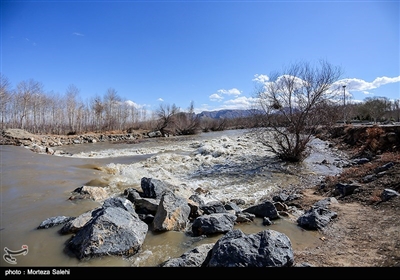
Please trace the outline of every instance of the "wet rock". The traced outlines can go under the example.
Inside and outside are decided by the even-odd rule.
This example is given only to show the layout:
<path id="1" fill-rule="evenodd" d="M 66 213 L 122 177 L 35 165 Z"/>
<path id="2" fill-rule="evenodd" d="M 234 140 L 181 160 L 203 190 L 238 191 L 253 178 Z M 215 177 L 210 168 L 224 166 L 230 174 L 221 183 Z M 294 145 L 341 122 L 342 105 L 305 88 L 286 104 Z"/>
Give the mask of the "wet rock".
<path id="1" fill-rule="evenodd" d="M 51 217 L 41 222 L 37 229 L 45 229 L 56 226 L 62 224 L 66 223 L 75 218 L 76 217 L 58 216 L 54 216 L 56 217 Z"/>
<path id="2" fill-rule="evenodd" d="M 185 229 L 189 220 L 188 220 L 191 210 L 185 198 L 178 196 L 170 191 L 168 191 L 163 193 L 159 204 L 152 224 L 155 231 L 169 231 L 167 230 L 181 231 Z"/>
<path id="3" fill-rule="evenodd" d="M 237 212 L 236 215 L 236 223 L 248 223 L 253 222 L 256 216 L 254 214 L 243 212 Z"/>
<path id="4" fill-rule="evenodd" d="M 212 213 L 214 214 L 204 215 L 199 217 L 194 220 L 192 226 L 192 231 L 194 236 L 207 235 L 218 233 L 225 233 L 233 229 L 236 220 L 236 216 L 232 214 L 228 213 Z"/>
<path id="5" fill-rule="evenodd" d="M 242 212 L 242 210 L 237 204 L 232 202 L 229 202 L 225 204 L 224 207 L 227 211 L 235 211 L 233 212 L 238 213 Z"/>
<path id="6" fill-rule="evenodd" d="M 66 223 L 60 230 L 60 234 L 68 234 L 75 233 L 81 229 L 92 217 L 92 212 L 95 210 L 97 210 L 97 208 L 86 212 L 71 220 Z"/>
<path id="7" fill-rule="evenodd" d="M 77 188 L 73 191 L 71 196 L 69 198 L 70 200 L 81 199 L 91 199 L 95 201 L 101 201 L 106 199 L 110 196 L 109 195 L 105 188 L 101 187 L 93 186 L 82 186 L 78 188 Z"/>
<path id="8" fill-rule="evenodd" d="M 208 253 L 212 248 L 214 246 L 213 242 L 208 244 L 203 244 L 183 254 L 179 257 L 177 258 L 173 258 L 164 262 L 159 265 L 159 267 L 200 267 L 206 258 Z"/>
<path id="9" fill-rule="evenodd" d="M 138 214 L 134 214 L 120 207 L 102 207 L 98 210 L 93 212 L 93 216 L 71 239 L 67 244 L 67 248 L 79 259 L 86 259 L 108 255 L 131 256 L 137 253 L 140 249 L 145 239 L 148 229 L 148 225 L 139 219 Z"/>
<path id="10" fill-rule="evenodd" d="M 265 217 L 263 219 L 263 225 L 264 225 L 268 226 L 272 224 L 272 222 L 269 218 Z"/>
<path id="11" fill-rule="evenodd" d="M 169 190 L 169 187 L 162 181 L 157 179 L 144 177 L 141 180 L 141 187 L 143 191 L 143 197 L 148 198 L 161 199 L 161 197 L 165 191 Z"/>
<path id="12" fill-rule="evenodd" d="M 200 209 L 205 213 L 203 214 L 221 213 L 227 213 L 227 211 L 221 201 L 211 201 L 207 203 L 200 205 Z"/>
<path id="13" fill-rule="evenodd" d="M 285 234 L 272 230 L 265 230 L 255 234 L 250 234 L 248 235 L 237 229 L 230 231 L 217 241 L 213 247 L 209 252 L 206 259 L 202 265 L 204 267 L 289 267 L 293 265 L 294 261 L 293 251 L 290 240 Z"/>
<path id="14" fill-rule="evenodd" d="M 259 217 L 264 218 L 262 217 L 267 217 L 271 219 L 278 219 L 279 217 L 278 212 L 273 202 L 269 201 L 266 201 L 262 203 L 245 209 L 245 210 L 242 211 L 245 212 L 251 213 Z"/>

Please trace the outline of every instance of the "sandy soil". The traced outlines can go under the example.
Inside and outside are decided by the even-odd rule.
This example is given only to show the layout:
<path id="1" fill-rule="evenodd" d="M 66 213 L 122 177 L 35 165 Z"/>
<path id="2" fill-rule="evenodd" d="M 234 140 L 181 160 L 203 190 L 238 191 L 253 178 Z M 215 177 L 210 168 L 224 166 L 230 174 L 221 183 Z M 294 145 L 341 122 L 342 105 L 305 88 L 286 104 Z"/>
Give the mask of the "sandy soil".
<path id="1" fill-rule="evenodd" d="M 327 197 L 335 197 L 339 203 L 330 205 L 330 210 L 337 212 L 337 217 L 322 230 L 323 237 L 322 245 L 314 248 L 308 248 L 302 251 L 295 251 L 295 265 L 306 264 L 319 267 L 400 267 L 400 195 L 384 202 L 380 198 L 380 193 L 387 188 L 400 192 L 400 152 L 385 152 L 375 157 L 371 162 L 346 169 L 336 178 L 326 178 L 327 186 L 321 190 L 321 184 L 302 190 L 302 196 L 296 203 L 307 209 L 316 202 Z M 355 183 L 361 186 L 353 194 L 343 197 L 334 194 L 334 186 L 336 182 L 349 183 Z M 368 183 L 363 183 L 362 179 L 366 174 L 370 174 L 375 167 L 383 165 L 388 162 L 392 162 L 396 164 L 376 180 Z M 353 149 L 347 148 L 348 153 L 353 153 Z"/>

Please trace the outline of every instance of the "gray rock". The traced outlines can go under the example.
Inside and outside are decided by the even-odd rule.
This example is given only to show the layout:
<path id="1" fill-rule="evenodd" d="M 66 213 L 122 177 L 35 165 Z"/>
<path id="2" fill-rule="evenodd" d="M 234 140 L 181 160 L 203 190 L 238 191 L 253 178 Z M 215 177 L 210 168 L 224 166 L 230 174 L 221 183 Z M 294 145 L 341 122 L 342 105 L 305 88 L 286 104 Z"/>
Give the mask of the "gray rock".
<path id="1" fill-rule="evenodd" d="M 245 212 L 251 213 L 261 218 L 267 217 L 270 219 L 278 219 L 279 217 L 278 212 L 273 202 L 269 201 L 266 201 L 262 203 L 254 206 L 252 206 L 242 211 Z"/>
<path id="2" fill-rule="evenodd" d="M 54 216 L 56 217 L 51 217 L 41 222 L 37 229 L 45 229 L 56 226 L 62 224 L 66 223 L 75 218 L 76 217 L 58 216 Z"/>
<path id="3" fill-rule="evenodd" d="M 141 180 L 141 187 L 143 191 L 143 197 L 148 198 L 161 199 L 162 196 L 165 191 L 169 190 L 168 185 L 163 182 L 163 181 L 157 179 L 144 177 Z"/>
<path id="4" fill-rule="evenodd" d="M 110 196 L 109 195 L 106 189 L 102 187 L 94 186 L 82 186 L 80 187 L 75 189 L 69 199 L 71 200 L 80 199 L 91 199 L 95 201 L 101 201 L 106 199 Z"/>
<path id="5" fill-rule="evenodd" d="M 326 208 L 322 207 L 320 207 L 312 206 L 310 209 L 297 219 L 297 224 L 301 227 L 307 229 L 318 230 L 324 228 L 332 219 L 337 217 L 337 213 Z"/>
<path id="6" fill-rule="evenodd" d="M 381 199 L 382 201 L 386 201 L 392 198 L 400 195 L 400 193 L 396 192 L 395 190 L 389 189 L 384 189 L 384 190 L 381 195 Z"/>
<path id="7" fill-rule="evenodd" d="M 177 231 L 181 231 L 185 229 L 188 223 L 188 218 L 190 214 L 191 210 L 187 202 L 187 200 L 177 195 L 170 191 L 166 191 L 162 196 L 152 223 L 154 231 L 167 231 L 172 230 Z"/>
<path id="8" fill-rule="evenodd" d="M 159 265 L 161 267 L 200 267 L 206 258 L 208 253 L 212 248 L 215 245 L 212 243 L 208 244 L 203 244 L 181 255 L 180 257 L 171 259 L 164 262 Z"/>
<path id="9" fill-rule="evenodd" d="M 207 235 L 218 233 L 225 233 L 233 229 L 236 218 L 236 216 L 232 214 L 228 213 L 212 213 L 214 214 L 204 215 L 199 217 L 194 220 L 192 226 L 192 231 L 194 236 Z"/>
<path id="10" fill-rule="evenodd" d="M 62 234 L 68 234 L 75 233 L 81 229 L 92 217 L 92 212 L 96 210 L 98 210 L 98 208 L 91 210 L 84 213 L 73 219 L 69 221 L 61 228 L 59 232 Z"/>
<path id="11" fill-rule="evenodd" d="M 289 267 L 293 265 L 294 261 L 294 257 L 290 239 L 285 234 L 272 230 L 265 230 L 255 234 L 246 235 L 241 230 L 238 229 L 227 232 L 222 238 L 220 238 L 209 252 L 206 259 L 202 265 L 205 267 Z"/>
<path id="12" fill-rule="evenodd" d="M 71 239 L 67 244 L 67 248 L 79 259 L 86 259 L 108 255 L 131 256 L 137 253 L 140 249 L 145 239 L 148 229 L 148 225 L 139 219 L 139 217 L 119 207 L 104 207 L 93 212 L 93 216 Z"/>
<path id="13" fill-rule="evenodd" d="M 347 184 L 337 183 L 335 187 L 335 192 L 341 194 L 342 196 L 343 197 L 354 193 L 355 189 L 360 188 L 361 186 L 353 184 Z"/>
<path id="14" fill-rule="evenodd" d="M 227 213 L 227 211 L 221 201 L 211 201 L 207 203 L 200 205 L 200 209 L 202 210 L 204 214 L 221 213 Z"/>

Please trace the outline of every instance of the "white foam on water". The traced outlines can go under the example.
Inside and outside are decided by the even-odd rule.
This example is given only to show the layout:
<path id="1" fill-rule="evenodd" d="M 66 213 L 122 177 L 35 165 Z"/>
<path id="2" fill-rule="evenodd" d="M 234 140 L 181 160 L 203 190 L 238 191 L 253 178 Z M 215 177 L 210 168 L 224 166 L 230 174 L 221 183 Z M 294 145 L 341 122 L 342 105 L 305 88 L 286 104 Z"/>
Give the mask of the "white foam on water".
<path id="1" fill-rule="evenodd" d="M 279 186 L 281 180 L 277 181 L 273 175 L 273 156 L 262 144 L 258 143 L 248 136 L 240 136 L 223 137 L 201 141 L 185 141 L 165 147 L 160 148 L 156 147 L 141 149 L 140 153 L 157 153 L 144 161 L 130 164 L 108 164 L 104 169 L 113 176 L 110 181 L 110 186 L 114 186 L 120 191 L 117 186 L 122 184 L 125 188 L 129 185 L 139 187 L 141 178 L 146 177 L 158 179 L 176 186 L 185 186 L 193 190 L 200 188 L 207 193 L 210 200 L 228 201 L 233 198 L 240 198 L 247 202 L 252 203 L 264 197 L 272 190 Z M 138 150 L 127 150 L 117 152 L 118 155 L 125 154 L 132 152 L 137 153 Z M 113 153 L 105 150 L 96 156 L 102 156 Z M 81 154 L 78 156 L 85 156 L 88 154 Z"/>
<path id="2" fill-rule="evenodd" d="M 206 200 L 219 200 L 225 202 L 234 198 L 243 200 L 248 204 L 255 204 L 275 190 L 297 182 L 299 178 L 296 172 L 290 172 L 290 166 L 274 158 L 273 154 L 267 150 L 264 145 L 256 141 L 256 138 L 248 134 L 238 132 L 237 134 L 229 134 L 212 138 L 185 139 L 178 141 L 154 143 L 150 146 L 100 150 L 95 152 L 81 152 L 72 156 L 87 158 L 87 157 L 98 158 L 143 155 L 153 155 L 145 160 L 129 164 L 111 163 L 104 167 L 104 171 L 108 174 L 109 188 L 115 193 L 120 193 L 128 187 L 134 187 L 141 191 L 140 182 L 143 177 L 154 178 L 176 186 L 189 188 L 193 191 L 199 188 L 208 196 L 202 197 Z M 322 140 L 314 144 L 314 159 L 321 149 L 323 155 L 325 145 Z"/>

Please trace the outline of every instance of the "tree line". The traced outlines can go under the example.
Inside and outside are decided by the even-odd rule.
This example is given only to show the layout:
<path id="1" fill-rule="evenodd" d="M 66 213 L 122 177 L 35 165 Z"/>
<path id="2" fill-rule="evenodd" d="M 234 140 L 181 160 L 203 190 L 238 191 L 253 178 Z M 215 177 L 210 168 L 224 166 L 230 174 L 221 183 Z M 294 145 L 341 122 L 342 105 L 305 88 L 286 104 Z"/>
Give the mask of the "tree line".
<path id="1" fill-rule="evenodd" d="M 242 128 L 251 126 L 249 118 L 239 118 L 235 120 L 223 119 L 201 119 L 194 113 L 194 105 L 193 101 L 186 110 L 182 110 L 174 104 L 170 105 L 162 103 L 157 110 L 151 112 L 121 97 L 114 88 L 108 88 L 103 96 L 97 95 L 84 101 L 80 98 L 80 90 L 73 84 L 69 85 L 64 94 L 49 92 L 45 92 L 43 84 L 33 79 L 19 82 L 13 89 L 8 78 L 0 73 L 0 123 L 1 129 L 14 128 L 23 129 L 35 134 L 47 134 L 68 135 L 92 132 L 99 133 L 115 131 L 126 131 L 139 130 L 160 131 L 163 136 L 170 135 L 182 135 L 195 134 L 201 131 L 215 131 L 230 128 Z"/>

